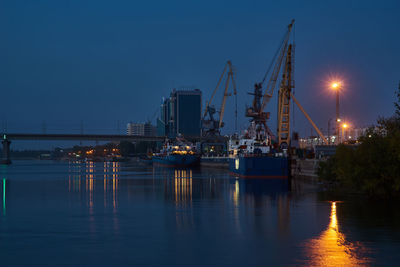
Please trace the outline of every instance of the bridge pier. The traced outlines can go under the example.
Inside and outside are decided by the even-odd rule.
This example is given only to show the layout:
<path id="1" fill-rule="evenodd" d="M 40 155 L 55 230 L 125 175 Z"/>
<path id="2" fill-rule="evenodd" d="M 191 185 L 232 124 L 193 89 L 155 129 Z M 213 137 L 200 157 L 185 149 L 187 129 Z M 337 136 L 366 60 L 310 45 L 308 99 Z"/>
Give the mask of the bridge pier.
<path id="1" fill-rule="evenodd" d="M 0 160 L 0 164 L 7 164 L 5 165 L 11 164 L 10 155 L 10 147 L 11 141 L 7 139 L 3 139 L 2 143 L 3 145 L 3 154 L 1 159 Z"/>

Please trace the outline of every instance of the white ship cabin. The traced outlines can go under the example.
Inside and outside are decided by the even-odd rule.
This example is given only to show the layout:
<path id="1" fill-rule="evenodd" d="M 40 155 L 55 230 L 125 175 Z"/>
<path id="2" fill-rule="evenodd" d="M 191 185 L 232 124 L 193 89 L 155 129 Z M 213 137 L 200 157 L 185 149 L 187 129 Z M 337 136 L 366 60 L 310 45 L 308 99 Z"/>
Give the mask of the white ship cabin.
<path id="1" fill-rule="evenodd" d="M 230 140 L 229 143 L 229 148 L 230 154 L 231 156 L 235 156 L 240 153 L 249 154 L 266 154 L 270 153 L 271 150 L 269 145 L 267 145 L 267 141 L 266 141 L 262 143 L 252 138 L 248 138 L 246 139 L 234 140 Z"/>
<path id="2" fill-rule="evenodd" d="M 177 154 L 194 154 L 196 150 L 196 149 L 193 145 L 189 144 L 182 144 L 184 143 L 179 144 L 175 144 L 171 142 L 167 141 L 164 145 L 160 152 L 170 154 L 170 153 Z"/>
<path id="3" fill-rule="evenodd" d="M 238 152 L 240 140 L 237 138 L 230 138 L 228 142 L 228 149 L 229 157 L 236 156 Z"/>

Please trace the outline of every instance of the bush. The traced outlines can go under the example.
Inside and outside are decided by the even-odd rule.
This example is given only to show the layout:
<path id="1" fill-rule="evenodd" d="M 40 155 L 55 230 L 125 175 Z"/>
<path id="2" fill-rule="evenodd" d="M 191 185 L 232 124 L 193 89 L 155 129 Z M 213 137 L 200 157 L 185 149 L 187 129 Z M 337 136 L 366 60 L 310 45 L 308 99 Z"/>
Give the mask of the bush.
<path id="1" fill-rule="evenodd" d="M 334 182 L 343 188 L 350 189 L 355 192 L 361 192 L 372 196 L 389 197 L 396 195 L 400 196 L 400 120 L 394 118 L 388 119 L 380 119 L 377 127 L 378 131 L 372 129 L 364 136 L 360 140 L 361 144 L 357 146 L 351 146 L 339 145 L 335 155 L 326 161 L 320 164 L 319 175 L 323 181 Z"/>
<path id="2" fill-rule="evenodd" d="M 340 145 L 337 149 L 336 154 L 325 162 L 321 163 L 318 173 L 321 180 L 329 182 L 334 181 L 338 185 L 344 188 L 374 196 L 385 197 L 400 196 L 400 84 L 396 92 L 395 115 L 390 118 L 379 118 L 376 126 L 369 129 L 365 135 L 359 139 L 361 145 L 355 146 L 348 146 Z"/>

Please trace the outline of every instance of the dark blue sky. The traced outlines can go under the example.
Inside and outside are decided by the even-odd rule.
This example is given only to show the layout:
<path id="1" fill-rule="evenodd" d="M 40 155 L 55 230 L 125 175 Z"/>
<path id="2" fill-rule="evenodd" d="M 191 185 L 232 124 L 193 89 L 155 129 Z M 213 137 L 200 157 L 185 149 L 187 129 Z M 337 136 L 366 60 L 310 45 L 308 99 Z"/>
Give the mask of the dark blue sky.
<path id="1" fill-rule="evenodd" d="M 8 131 L 42 131 L 42 122 L 46 122 L 47 133 L 65 130 L 79 132 L 81 120 L 87 132 L 116 132 L 118 119 L 124 132 L 127 121 L 144 121 L 151 117 L 160 104 L 162 96 L 167 96 L 172 88 L 190 87 L 201 88 L 205 98 L 209 97 L 227 60 L 231 59 L 235 67 L 239 96 L 239 124 L 243 129 L 248 122 L 244 117 L 244 105 L 252 99 L 247 93 L 255 82 L 261 79 L 291 18 L 296 19 L 295 35 L 296 45 L 295 76 L 297 97 L 319 126 L 326 129 L 327 120 L 335 115 L 334 97 L 324 83 L 332 76 L 344 77 L 346 87 L 341 99 L 342 116 L 356 126 L 363 126 L 374 122 L 379 115 L 387 116 L 393 114 L 394 91 L 400 79 L 400 14 L 400 1 L 394 1 L 209 1 L 87 1 L 81 0 L 59 1 L 0 1 L 0 85 L 1 91 L 0 122 L 7 121 Z M 297 110 L 295 117 L 295 125 L 302 135 L 310 132 L 310 126 Z M 233 129 L 233 105 L 227 105 L 227 129 Z M 275 129 L 276 103 L 275 97 L 267 109 L 272 113 L 271 127 Z"/>

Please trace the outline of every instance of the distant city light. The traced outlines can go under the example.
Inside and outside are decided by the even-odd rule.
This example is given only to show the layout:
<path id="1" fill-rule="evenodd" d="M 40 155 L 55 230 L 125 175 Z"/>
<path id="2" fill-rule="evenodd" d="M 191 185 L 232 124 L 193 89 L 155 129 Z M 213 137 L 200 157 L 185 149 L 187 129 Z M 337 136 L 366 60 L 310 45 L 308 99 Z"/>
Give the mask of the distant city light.
<path id="1" fill-rule="evenodd" d="M 342 126 L 343 128 L 347 128 L 348 126 L 345 122 Z"/>

